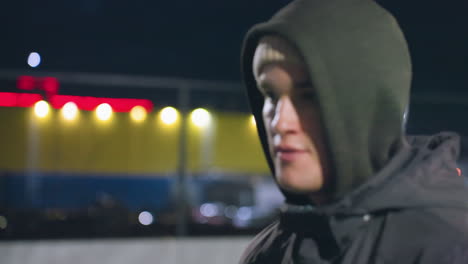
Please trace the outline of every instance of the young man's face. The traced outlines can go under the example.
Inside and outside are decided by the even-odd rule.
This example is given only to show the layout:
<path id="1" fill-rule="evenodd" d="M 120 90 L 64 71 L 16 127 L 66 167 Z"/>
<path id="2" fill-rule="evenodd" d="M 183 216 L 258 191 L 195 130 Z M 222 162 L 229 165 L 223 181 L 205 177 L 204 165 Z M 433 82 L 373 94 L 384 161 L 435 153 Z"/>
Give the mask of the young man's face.
<path id="1" fill-rule="evenodd" d="M 311 84 L 307 71 L 303 65 L 276 62 L 267 64 L 259 70 L 256 77 L 258 87 L 264 96 L 263 119 L 267 134 L 270 154 L 274 164 L 277 181 L 286 190 L 298 193 L 312 193 L 321 190 L 326 183 L 327 167 L 325 143 L 323 138 L 319 112 L 315 92 Z"/>

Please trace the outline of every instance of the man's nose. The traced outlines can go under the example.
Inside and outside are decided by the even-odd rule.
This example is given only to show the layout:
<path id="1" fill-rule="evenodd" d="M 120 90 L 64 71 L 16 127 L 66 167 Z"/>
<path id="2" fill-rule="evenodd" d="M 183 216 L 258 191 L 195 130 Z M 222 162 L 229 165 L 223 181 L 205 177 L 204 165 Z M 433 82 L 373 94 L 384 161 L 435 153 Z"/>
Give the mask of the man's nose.
<path id="1" fill-rule="evenodd" d="M 275 108 L 274 115 L 272 122 L 272 127 L 274 132 L 278 134 L 285 134 L 290 133 L 297 132 L 300 126 L 299 124 L 299 120 L 297 112 L 290 98 L 286 96 L 279 99 Z"/>

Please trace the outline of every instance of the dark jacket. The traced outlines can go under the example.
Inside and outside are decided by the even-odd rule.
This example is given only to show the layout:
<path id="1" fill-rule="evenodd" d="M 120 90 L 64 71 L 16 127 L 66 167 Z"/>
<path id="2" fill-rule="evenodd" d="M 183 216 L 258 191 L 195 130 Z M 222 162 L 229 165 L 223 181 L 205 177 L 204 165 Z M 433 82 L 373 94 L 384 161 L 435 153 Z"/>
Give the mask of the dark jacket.
<path id="1" fill-rule="evenodd" d="M 314 206 L 308 197 L 281 190 L 287 199 L 280 218 L 257 236 L 245 252 L 240 263 L 403 263 L 468 263 L 468 190 L 457 170 L 456 160 L 459 152 L 459 137 L 452 133 L 443 133 L 430 137 L 406 137 L 402 128 L 408 103 L 411 80 L 411 65 L 407 44 L 395 19 L 372 0 L 297 0 L 279 11 L 270 21 L 257 25 L 248 32 L 244 44 L 242 58 L 242 69 L 252 111 L 257 121 L 259 135 L 273 175 L 274 169 L 269 153 L 261 113 L 264 99 L 257 88 L 252 71 L 252 58 L 259 40 L 262 36 L 272 34 L 281 36 L 297 48 L 307 65 L 309 74 L 317 94 L 322 122 L 333 170 L 334 187 L 328 190 L 332 201 L 320 206 Z"/>

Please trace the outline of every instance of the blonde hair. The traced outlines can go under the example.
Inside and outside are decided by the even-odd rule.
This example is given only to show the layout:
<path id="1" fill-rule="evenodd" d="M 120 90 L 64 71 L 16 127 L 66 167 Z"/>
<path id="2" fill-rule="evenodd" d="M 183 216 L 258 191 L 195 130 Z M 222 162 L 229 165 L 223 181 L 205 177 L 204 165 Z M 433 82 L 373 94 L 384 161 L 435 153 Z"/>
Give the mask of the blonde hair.
<path id="1" fill-rule="evenodd" d="M 269 64 L 276 63 L 283 63 L 304 64 L 302 57 L 295 47 L 292 46 L 288 41 L 281 37 L 272 35 L 269 35 L 261 38 L 257 46 L 253 59 L 253 73 L 256 79 L 258 78 L 261 71 L 263 67 Z"/>

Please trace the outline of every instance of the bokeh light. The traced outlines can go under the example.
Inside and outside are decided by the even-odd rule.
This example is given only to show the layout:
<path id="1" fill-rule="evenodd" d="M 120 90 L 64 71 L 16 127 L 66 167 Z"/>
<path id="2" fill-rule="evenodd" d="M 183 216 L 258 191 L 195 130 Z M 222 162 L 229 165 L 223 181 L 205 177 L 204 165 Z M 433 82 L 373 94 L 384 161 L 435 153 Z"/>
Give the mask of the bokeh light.
<path id="1" fill-rule="evenodd" d="M 140 223 L 141 224 L 147 226 L 152 224 L 154 220 L 154 219 L 153 215 L 150 212 L 144 211 L 139 214 L 138 219 Z"/>
<path id="2" fill-rule="evenodd" d="M 210 114 L 207 110 L 202 108 L 198 108 L 193 111 L 191 115 L 191 119 L 194 125 L 195 125 L 198 127 L 205 127 L 208 125 L 209 125 L 211 118 Z"/>
<path id="3" fill-rule="evenodd" d="M 171 125 L 175 123 L 177 121 L 178 117 L 178 112 L 175 108 L 171 107 L 166 107 L 162 109 L 160 113 L 160 117 L 163 123 L 167 125 Z"/>
<path id="4" fill-rule="evenodd" d="M 43 118 L 47 116 L 50 110 L 50 106 L 49 105 L 46 101 L 42 100 L 35 103 L 34 108 L 35 115 L 40 118 Z"/>
<path id="5" fill-rule="evenodd" d="M 231 219 L 233 219 L 237 214 L 237 207 L 232 205 L 227 207 L 224 210 L 224 212 L 225 216 Z"/>
<path id="6" fill-rule="evenodd" d="M 206 203 L 200 206 L 200 212 L 203 216 L 208 217 L 213 217 L 218 215 L 219 213 L 219 209 L 217 205 L 212 203 Z"/>
<path id="7" fill-rule="evenodd" d="M 111 106 L 109 104 L 105 103 L 104 103 L 97 106 L 96 111 L 96 115 L 98 119 L 102 121 L 106 121 L 110 119 L 113 111 Z"/>
<path id="8" fill-rule="evenodd" d="M 35 52 L 31 52 L 28 57 L 27 62 L 29 66 L 34 68 L 40 65 L 41 61 L 41 57 L 39 53 Z"/>
<path id="9" fill-rule="evenodd" d="M 141 122 L 145 120 L 147 115 L 146 109 L 144 107 L 140 106 L 136 106 L 131 109 L 130 114 L 131 118 L 136 122 Z"/>
<path id="10" fill-rule="evenodd" d="M 75 119 L 77 119 L 76 118 L 78 114 L 78 109 L 77 105 L 73 102 L 67 102 L 63 107 L 61 111 L 62 111 L 62 115 L 64 119 L 71 121 Z"/>
<path id="11" fill-rule="evenodd" d="M 251 219 L 252 215 L 252 209 L 248 207 L 240 207 L 237 212 L 237 218 L 239 218 L 239 220 L 246 221 L 250 219 Z"/>

